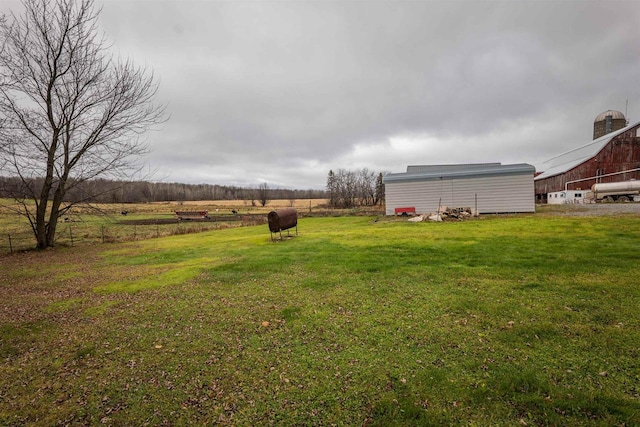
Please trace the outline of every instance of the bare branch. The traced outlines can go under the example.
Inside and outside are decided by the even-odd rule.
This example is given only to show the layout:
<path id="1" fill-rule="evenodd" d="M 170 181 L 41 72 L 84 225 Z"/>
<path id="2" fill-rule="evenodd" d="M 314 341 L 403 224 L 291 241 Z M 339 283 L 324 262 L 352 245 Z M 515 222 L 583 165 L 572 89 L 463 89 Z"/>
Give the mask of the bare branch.
<path id="1" fill-rule="evenodd" d="M 67 191 L 84 182 L 105 175 L 116 179 L 137 168 L 136 159 L 146 153 L 147 147 L 140 136 L 165 120 L 165 108 L 153 104 L 158 89 L 153 74 L 144 68 L 135 67 L 130 61 L 121 62 L 110 57 L 104 38 L 98 34 L 97 20 L 99 13 L 94 10 L 93 0 L 23 0 L 25 15 L 0 20 L 0 164 L 23 182 L 20 197 L 30 197 L 35 205 L 34 232 L 39 247 L 53 246 L 58 216 L 69 206 L 62 207 Z"/>

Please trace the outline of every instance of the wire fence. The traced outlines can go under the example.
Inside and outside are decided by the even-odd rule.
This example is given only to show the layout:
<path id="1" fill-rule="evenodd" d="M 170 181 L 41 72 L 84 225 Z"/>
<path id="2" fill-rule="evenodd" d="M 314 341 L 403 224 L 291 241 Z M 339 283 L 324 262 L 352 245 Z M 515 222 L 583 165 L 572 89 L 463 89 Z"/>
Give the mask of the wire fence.
<path id="1" fill-rule="evenodd" d="M 74 246 L 134 241 L 177 235 L 196 233 L 235 227 L 264 224 L 267 216 L 255 216 L 235 218 L 225 221 L 161 221 L 133 222 L 129 223 L 119 222 L 100 224 L 76 222 L 63 222 L 58 225 L 55 240 L 55 246 Z M 33 232 L 27 228 L 0 234 L 0 254 L 9 254 L 32 249 L 36 247 L 36 240 Z"/>
<path id="2" fill-rule="evenodd" d="M 244 226 L 267 224 L 267 214 L 242 214 L 209 216 L 205 219 L 180 221 L 176 218 L 114 220 L 98 223 L 92 220 L 84 221 L 81 216 L 71 217 L 59 223 L 56 231 L 55 246 L 74 246 L 103 244 L 141 240 L 164 237 L 174 235 L 186 234 Z M 12 223 L 8 232 L 0 229 L 0 255 L 9 254 L 34 249 L 36 245 L 36 241 L 33 231 L 26 225 L 21 228 Z M 377 216 L 384 215 L 384 207 L 370 208 L 336 209 L 332 208 L 326 209 L 311 208 L 298 210 L 299 217 L 350 216 L 356 215 Z"/>

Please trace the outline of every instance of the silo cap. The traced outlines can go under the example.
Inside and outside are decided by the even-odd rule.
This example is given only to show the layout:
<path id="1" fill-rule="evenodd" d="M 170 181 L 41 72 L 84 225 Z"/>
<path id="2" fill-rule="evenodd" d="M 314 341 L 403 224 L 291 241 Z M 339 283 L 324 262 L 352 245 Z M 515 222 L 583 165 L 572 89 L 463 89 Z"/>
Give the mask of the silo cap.
<path id="1" fill-rule="evenodd" d="M 594 119 L 594 123 L 602 121 L 606 119 L 606 117 L 611 116 L 613 120 L 618 119 L 625 119 L 625 117 L 623 113 L 619 111 L 613 110 L 608 110 L 600 114 Z"/>

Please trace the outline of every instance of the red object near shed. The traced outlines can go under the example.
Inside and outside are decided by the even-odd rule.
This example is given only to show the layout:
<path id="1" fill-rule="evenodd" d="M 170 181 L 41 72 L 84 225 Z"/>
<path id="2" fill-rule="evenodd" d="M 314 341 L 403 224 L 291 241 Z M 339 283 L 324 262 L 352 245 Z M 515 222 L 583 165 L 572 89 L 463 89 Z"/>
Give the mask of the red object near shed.
<path id="1" fill-rule="evenodd" d="M 395 215 L 399 215 L 400 214 L 404 216 L 408 216 L 406 215 L 411 214 L 415 215 L 416 211 L 415 207 L 396 207 L 395 210 Z"/>

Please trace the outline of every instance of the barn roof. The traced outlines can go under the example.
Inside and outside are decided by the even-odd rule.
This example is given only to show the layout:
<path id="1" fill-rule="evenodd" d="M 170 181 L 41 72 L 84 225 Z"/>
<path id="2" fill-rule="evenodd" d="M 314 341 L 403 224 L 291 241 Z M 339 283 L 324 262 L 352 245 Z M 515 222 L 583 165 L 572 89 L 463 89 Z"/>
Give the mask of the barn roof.
<path id="1" fill-rule="evenodd" d="M 592 158 L 598 154 L 614 137 L 624 133 L 634 127 L 640 125 L 640 121 L 622 129 L 612 132 L 581 146 L 556 156 L 544 162 L 541 168 L 544 171 L 533 179 L 538 180 L 547 178 L 564 173 Z"/>
<path id="2" fill-rule="evenodd" d="M 535 167 L 526 163 L 503 165 L 500 163 L 483 163 L 481 164 L 436 165 L 408 166 L 406 173 L 391 173 L 384 176 L 382 182 L 387 183 L 403 182 L 412 181 L 421 181 L 443 179 L 467 178 L 485 176 L 495 176 L 519 174 L 529 174 L 533 175 L 535 172 Z"/>

